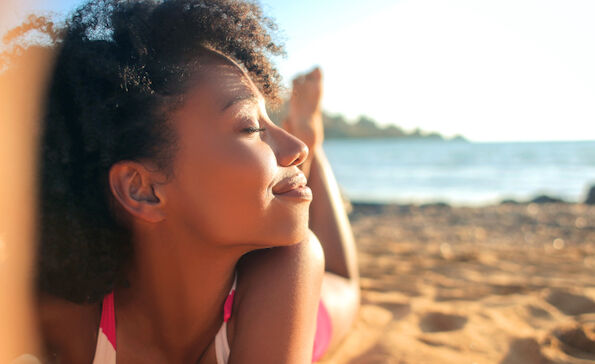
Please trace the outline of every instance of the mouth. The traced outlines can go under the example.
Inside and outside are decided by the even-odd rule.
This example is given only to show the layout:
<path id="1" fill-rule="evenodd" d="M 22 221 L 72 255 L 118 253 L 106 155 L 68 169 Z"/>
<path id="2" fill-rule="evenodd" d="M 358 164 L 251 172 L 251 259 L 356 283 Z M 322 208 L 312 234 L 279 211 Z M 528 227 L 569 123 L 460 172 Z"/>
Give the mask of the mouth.
<path id="1" fill-rule="evenodd" d="M 301 173 L 300 173 L 284 178 L 272 187 L 272 192 L 275 197 L 289 198 L 298 200 L 311 201 L 312 199 L 312 193 L 311 189 L 307 185 L 307 178 Z"/>

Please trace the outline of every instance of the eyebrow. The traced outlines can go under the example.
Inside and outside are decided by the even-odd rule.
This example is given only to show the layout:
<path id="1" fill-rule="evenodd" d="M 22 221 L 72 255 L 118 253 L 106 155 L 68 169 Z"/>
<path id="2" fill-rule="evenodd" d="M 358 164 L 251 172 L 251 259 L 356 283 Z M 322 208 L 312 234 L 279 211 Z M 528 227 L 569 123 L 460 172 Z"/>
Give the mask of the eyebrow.
<path id="1" fill-rule="evenodd" d="M 258 103 L 258 96 L 251 92 L 247 93 L 243 93 L 238 95 L 236 95 L 229 100 L 225 103 L 221 110 L 222 112 L 229 108 L 230 107 L 240 102 L 247 101 Z"/>

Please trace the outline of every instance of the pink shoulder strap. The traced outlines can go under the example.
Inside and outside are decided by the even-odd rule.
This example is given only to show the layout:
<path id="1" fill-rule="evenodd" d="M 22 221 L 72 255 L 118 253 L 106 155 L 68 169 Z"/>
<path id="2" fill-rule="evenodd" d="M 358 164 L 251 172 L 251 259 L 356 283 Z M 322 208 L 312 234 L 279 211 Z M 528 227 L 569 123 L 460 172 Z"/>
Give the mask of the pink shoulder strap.
<path id="1" fill-rule="evenodd" d="M 106 336 L 108 340 L 112 345 L 115 350 L 116 348 L 116 326 L 114 304 L 114 297 L 113 292 L 105 296 L 103 300 L 102 309 L 101 319 L 100 324 L 100 328 Z"/>
<path id="2" fill-rule="evenodd" d="M 234 281 L 234 286 L 228 295 L 225 301 L 223 309 L 224 310 L 224 314 L 223 319 L 224 317 L 224 322 L 226 322 L 231 318 L 234 299 L 235 293 L 235 283 Z"/>

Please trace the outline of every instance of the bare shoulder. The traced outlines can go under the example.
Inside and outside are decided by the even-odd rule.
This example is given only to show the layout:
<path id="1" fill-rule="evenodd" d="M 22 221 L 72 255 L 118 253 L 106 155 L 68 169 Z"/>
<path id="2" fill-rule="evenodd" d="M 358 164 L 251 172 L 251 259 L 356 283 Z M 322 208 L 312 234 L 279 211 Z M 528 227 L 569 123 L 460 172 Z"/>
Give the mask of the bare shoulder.
<path id="1" fill-rule="evenodd" d="M 311 232 L 307 239 L 296 245 L 269 249 L 253 252 L 243 257 L 238 266 L 238 284 L 229 334 L 232 355 L 229 362 L 290 363 L 301 363 L 311 361 L 312 349 L 311 344 L 314 336 L 316 316 L 324 270 L 324 254 L 316 237 Z"/>
<path id="2" fill-rule="evenodd" d="M 308 238 L 300 243 L 290 246 L 258 250 L 245 255 L 238 264 L 239 284 L 248 288 L 257 289 L 262 286 L 263 278 L 269 283 L 287 283 L 281 281 L 288 278 L 295 279 L 321 279 L 324 268 L 324 254 L 321 246 L 315 235 L 311 232 L 309 232 Z M 299 277 L 304 273 L 311 273 L 315 276 L 307 277 Z M 272 275 L 269 273 L 277 273 Z"/>
<path id="3" fill-rule="evenodd" d="M 92 362 L 95 351 L 98 330 L 101 313 L 99 304 L 78 304 L 49 295 L 41 295 L 38 300 L 39 325 L 47 358 L 43 362 L 78 363 L 88 363 Z"/>

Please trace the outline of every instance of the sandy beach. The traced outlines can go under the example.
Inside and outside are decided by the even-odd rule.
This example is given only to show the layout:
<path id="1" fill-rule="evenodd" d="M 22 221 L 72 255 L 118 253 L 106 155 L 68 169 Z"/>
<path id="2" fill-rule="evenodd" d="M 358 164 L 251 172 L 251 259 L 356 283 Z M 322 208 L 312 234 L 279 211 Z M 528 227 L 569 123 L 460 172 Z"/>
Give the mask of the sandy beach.
<path id="1" fill-rule="evenodd" d="M 337 350 L 326 357 L 323 363 L 457 363 L 543 364 L 548 363 L 595 363 L 595 207 L 582 204 L 536 204 L 532 203 L 476 207 L 371 205 L 355 204 L 350 216 L 358 244 L 362 294 L 362 304 L 359 317 L 351 333 Z"/>

